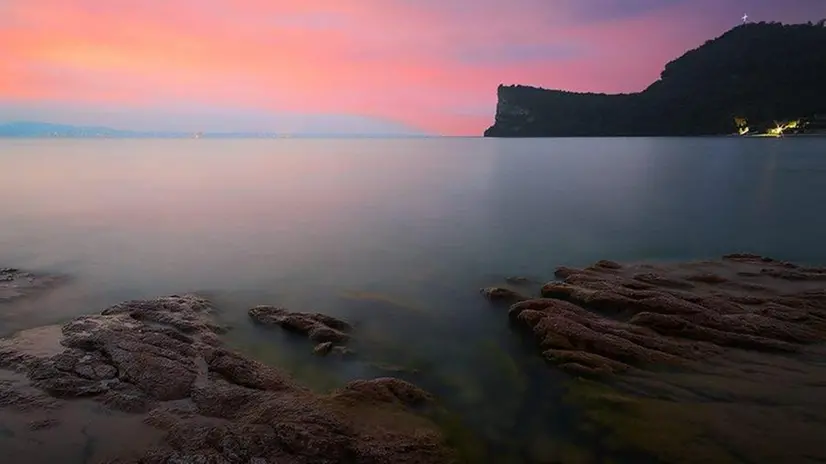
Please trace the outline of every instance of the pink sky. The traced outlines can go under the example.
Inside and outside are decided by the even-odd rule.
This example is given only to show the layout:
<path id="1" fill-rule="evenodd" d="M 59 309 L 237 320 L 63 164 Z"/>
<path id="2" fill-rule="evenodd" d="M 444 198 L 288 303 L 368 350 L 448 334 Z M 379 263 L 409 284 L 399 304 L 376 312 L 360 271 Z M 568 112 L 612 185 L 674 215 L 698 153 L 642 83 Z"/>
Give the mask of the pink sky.
<path id="1" fill-rule="evenodd" d="M 0 0 L 0 122 L 17 116 L 10 108 L 40 107 L 116 107 L 125 111 L 162 112 L 171 106 L 279 115 L 344 115 L 396 122 L 433 134 L 478 135 L 493 121 L 497 85 L 518 83 L 578 91 L 625 92 L 640 90 L 656 79 L 665 62 L 736 25 L 745 11 L 755 20 L 797 22 L 826 18 L 826 1 L 816 0 L 495 0 Z"/>

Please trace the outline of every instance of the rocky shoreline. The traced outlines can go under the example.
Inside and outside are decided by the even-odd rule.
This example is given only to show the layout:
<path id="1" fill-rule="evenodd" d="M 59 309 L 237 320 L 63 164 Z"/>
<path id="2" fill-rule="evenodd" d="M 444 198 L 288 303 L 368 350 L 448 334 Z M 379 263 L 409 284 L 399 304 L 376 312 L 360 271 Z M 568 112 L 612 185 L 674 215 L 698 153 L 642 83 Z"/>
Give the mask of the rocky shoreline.
<path id="1" fill-rule="evenodd" d="M 507 321 L 541 355 L 549 369 L 559 369 L 572 375 L 565 401 L 578 408 L 583 420 L 578 426 L 586 435 L 616 451 L 641 452 L 661 463 L 826 462 L 826 449 L 822 445 L 826 422 L 826 268 L 811 268 L 749 254 L 732 254 L 715 261 L 626 265 L 604 260 L 582 269 L 558 268 L 557 279 L 542 286 L 539 297 L 524 296 L 519 289 L 499 288 L 482 289 L 483 295 L 496 304 L 507 303 Z"/>
<path id="2" fill-rule="evenodd" d="M 210 302 L 196 295 L 178 295 L 150 300 L 129 301 L 108 308 L 99 315 L 81 317 L 47 333 L 23 333 L 0 344 L 0 411 L 7 417 L 23 414 L 28 418 L 28 432 L 57 429 L 79 403 L 106 414 L 112 423 L 130 421 L 129 433 L 147 438 L 130 447 L 131 437 L 120 436 L 117 452 L 86 455 L 77 462 L 158 463 L 444 463 L 456 460 L 439 429 L 421 413 L 434 405 L 431 395 L 409 383 L 393 378 L 354 381 L 329 395 L 318 395 L 300 386 L 278 370 L 245 357 L 226 348 L 218 336 L 225 329 L 212 321 Z M 20 459 L 33 463 L 39 460 L 21 451 Z M 39 462 L 54 462 L 45 457 Z"/>
<path id="3" fill-rule="evenodd" d="M 500 314 L 552 370 L 568 372 L 571 384 L 563 401 L 575 405 L 583 420 L 581 433 L 598 441 L 608 436 L 604 449 L 637 452 L 664 462 L 766 462 L 800 462 L 826 460 L 820 440 L 826 421 L 826 268 L 809 268 L 754 255 L 736 254 L 711 262 L 632 264 L 601 261 L 582 269 L 558 268 L 557 279 L 542 286 L 537 297 L 528 294 L 536 282 L 523 276 L 505 279 L 508 286 L 482 289 L 483 297 L 508 309 Z M 62 325 L 30 329 L 0 341 L 0 447 L 11 462 L 146 463 L 463 463 L 464 456 L 434 417 L 442 410 L 432 395 L 404 380 L 389 377 L 353 381 L 327 395 L 313 392 L 277 369 L 230 350 L 222 336 L 228 329 L 215 321 L 212 302 L 198 295 L 173 295 L 156 299 L 127 301 Z M 353 356 L 354 335 L 365 336 L 345 321 L 323 314 L 296 312 L 277 306 L 256 306 L 247 311 L 251 322 L 306 337 L 308 350 L 320 356 Z M 46 290 L 60 280 L 5 268 L 0 286 L 9 301 Z"/>
<path id="4" fill-rule="evenodd" d="M 754 255 L 737 254 L 725 256 L 722 260 L 687 263 L 622 265 L 611 261 L 600 261 L 584 269 L 558 268 L 555 275 L 562 281 L 550 282 L 541 288 L 541 298 L 529 298 L 504 288 L 483 289 L 484 296 L 495 301 L 515 302 L 508 311 L 510 322 L 532 334 L 546 359 L 563 370 L 579 375 L 608 375 L 656 365 L 677 365 L 708 358 L 730 347 L 761 352 L 796 353 L 808 345 L 826 340 L 826 268 L 807 268 Z"/>

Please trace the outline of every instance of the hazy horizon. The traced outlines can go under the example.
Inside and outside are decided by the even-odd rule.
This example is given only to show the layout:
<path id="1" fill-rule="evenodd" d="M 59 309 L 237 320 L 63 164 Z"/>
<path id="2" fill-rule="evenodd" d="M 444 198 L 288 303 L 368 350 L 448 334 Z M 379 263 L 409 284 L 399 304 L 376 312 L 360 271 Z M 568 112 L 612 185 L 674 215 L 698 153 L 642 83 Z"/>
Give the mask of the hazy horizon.
<path id="1" fill-rule="evenodd" d="M 127 132 L 148 133 L 220 133 L 225 134 L 248 133 L 331 134 L 347 135 L 356 134 L 395 136 L 417 136 L 432 135 L 393 122 L 343 115 L 314 115 L 287 117 L 263 117 L 256 119 L 248 115 L 218 114 L 207 112 L 178 113 L 172 123 L 166 125 L 154 123 L 152 113 L 136 114 L 123 111 L 114 113 L 127 117 L 133 117 L 135 121 L 123 120 L 113 120 L 106 117 L 108 113 L 76 110 L 77 118 L 62 118 L 48 112 L 21 112 L 21 118 L 13 120 L 0 121 L 0 127 L 17 124 L 52 125 L 72 127 L 77 129 L 98 128 Z"/>

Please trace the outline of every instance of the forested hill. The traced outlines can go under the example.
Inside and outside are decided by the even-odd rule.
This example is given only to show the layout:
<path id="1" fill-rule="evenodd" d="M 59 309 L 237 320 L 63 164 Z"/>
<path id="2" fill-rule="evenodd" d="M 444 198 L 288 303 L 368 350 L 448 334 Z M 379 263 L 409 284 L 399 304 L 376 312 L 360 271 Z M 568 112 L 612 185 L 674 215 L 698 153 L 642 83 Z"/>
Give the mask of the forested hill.
<path id="1" fill-rule="evenodd" d="M 503 137 L 584 136 L 711 135 L 736 133 L 739 127 L 750 126 L 752 133 L 775 125 L 776 121 L 802 120 L 801 125 L 826 115 L 826 26 L 823 21 L 817 24 L 784 25 L 777 23 L 752 23 L 739 26 L 693 50 L 666 65 L 659 79 L 640 93 L 615 95 L 576 93 L 522 86 L 499 86 L 495 124 L 485 131 L 486 136 Z"/>

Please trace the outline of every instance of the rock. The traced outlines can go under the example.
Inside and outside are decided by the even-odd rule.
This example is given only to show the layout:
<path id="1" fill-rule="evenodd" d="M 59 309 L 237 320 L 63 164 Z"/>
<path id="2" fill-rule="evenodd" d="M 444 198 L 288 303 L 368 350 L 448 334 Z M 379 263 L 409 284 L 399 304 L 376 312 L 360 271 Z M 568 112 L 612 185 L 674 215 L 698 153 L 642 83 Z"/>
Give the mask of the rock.
<path id="1" fill-rule="evenodd" d="M 327 326 L 316 326 L 309 332 L 308 337 L 311 340 L 318 343 L 330 342 L 339 343 L 346 343 L 349 339 L 351 337 L 347 334 Z"/>
<path id="2" fill-rule="evenodd" d="M 616 262 L 608 260 L 599 260 L 594 266 L 598 268 L 617 270 L 622 268 L 622 265 Z"/>
<path id="3" fill-rule="evenodd" d="M 527 298 L 512 290 L 506 288 L 496 287 L 490 287 L 479 290 L 486 299 L 495 302 L 516 302 L 526 300 Z"/>
<path id="4" fill-rule="evenodd" d="M 392 403 L 399 404 L 410 407 L 419 407 L 433 401 L 433 397 L 423 390 L 405 381 L 393 378 L 380 378 L 371 380 L 362 380 L 351 382 L 334 394 L 334 397 L 343 398 L 350 400 Z"/>
<path id="5" fill-rule="evenodd" d="M 822 274 L 792 264 L 748 254 L 725 256 L 721 261 L 686 263 L 625 265 L 609 262 L 600 262 L 583 270 L 560 268 L 557 273 L 565 282 L 549 282 L 542 289 L 543 298 L 518 302 L 509 309 L 509 318 L 514 326 L 528 331 L 534 337 L 547 361 L 577 375 L 609 375 L 660 364 L 683 364 L 706 359 L 731 348 L 762 352 L 794 353 L 804 346 L 826 340 L 826 298 L 822 289 Z M 760 297 L 745 292 L 753 292 L 759 287 Z"/>
<path id="6" fill-rule="evenodd" d="M 136 343 L 132 345 L 121 344 L 108 350 L 113 362 L 121 372 L 121 378 L 126 381 L 135 385 L 149 396 L 158 400 L 170 400 L 186 398 L 196 377 L 196 367 L 190 360 L 163 357 L 169 353 L 159 349 L 153 352 L 148 344 Z"/>
<path id="7" fill-rule="evenodd" d="M 236 353 L 225 350 L 219 350 L 207 361 L 209 371 L 218 375 L 232 383 L 256 390 L 277 391 L 296 389 L 297 387 L 290 379 L 274 368 L 244 357 Z"/>
<path id="8" fill-rule="evenodd" d="M 597 316 L 571 303 L 559 300 L 547 299 L 543 300 L 530 300 L 511 307 L 510 318 L 532 332 L 543 350 L 574 350 L 578 347 L 587 347 L 587 352 L 623 363 L 641 365 L 653 363 L 675 363 L 679 356 L 694 356 L 700 348 L 683 344 L 674 344 L 670 347 L 656 334 L 641 328 Z"/>
<path id="9" fill-rule="evenodd" d="M 100 382 L 84 379 L 66 374 L 68 375 L 58 375 L 34 381 L 32 385 L 45 391 L 51 395 L 58 398 L 64 398 L 94 396 L 107 391 L 108 389 L 106 385 Z"/>
<path id="10" fill-rule="evenodd" d="M 95 399 L 110 409 L 128 413 L 144 413 L 149 411 L 156 407 L 158 403 L 150 399 L 146 396 L 138 392 L 129 393 L 127 392 L 121 392 L 114 390 L 110 390 Z"/>
<path id="11" fill-rule="evenodd" d="M 216 326 L 211 320 L 203 318 L 199 315 L 208 309 L 208 303 L 205 299 L 192 295 L 177 296 L 173 296 L 151 300 L 140 300 L 128 301 L 111 307 L 103 311 L 103 315 L 127 314 L 135 320 L 153 322 L 170 326 L 180 331 L 188 333 L 209 331 L 216 332 Z M 217 328 L 217 331 L 223 331 L 223 328 Z M 168 328 L 166 334 L 169 335 Z"/>
<path id="12" fill-rule="evenodd" d="M 3 379 L 0 379 L 0 413 L 5 408 L 17 412 L 22 412 L 27 413 L 31 411 L 39 411 L 56 409 L 63 405 L 59 401 L 45 393 L 30 387 L 28 380 L 23 374 L 18 373 L 14 373 L 10 375 L 6 372 L 0 372 L 0 373 L 5 374 Z"/>
<path id="13" fill-rule="evenodd" d="M 333 347 L 333 343 L 331 342 L 325 342 L 323 343 L 319 343 L 313 350 L 314 354 L 318 355 L 323 356 L 327 355 L 331 351 Z"/>
<path id="14" fill-rule="evenodd" d="M 84 364 L 80 365 L 75 368 L 75 373 L 81 377 L 93 380 L 105 380 L 114 378 L 117 374 L 117 369 L 111 365 L 103 363 L 98 363 L 96 364 Z"/>
<path id="15" fill-rule="evenodd" d="M 343 358 L 353 357 L 356 353 L 355 351 L 345 346 L 334 346 L 331 352 L 334 354 Z"/>
<path id="16" fill-rule="evenodd" d="M 649 272 L 633 275 L 633 279 L 650 285 L 656 287 L 666 287 L 682 289 L 689 289 L 694 287 L 694 285 L 688 281 L 676 279 L 670 279 L 664 276 Z"/>
<path id="17" fill-rule="evenodd" d="M 347 322 L 319 313 L 308 313 L 292 312 L 284 308 L 269 306 L 258 306 L 249 310 L 249 316 L 257 323 L 264 325 L 277 325 L 289 331 L 306 336 L 318 344 L 329 342 L 336 344 L 343 344 L 349 341 L 352 328 Z"/>
<path id="18" fill-rule="evenodd" d="M 749 263 L 770 263 L 776 261 L 771 258 L 763 257 L 759 255 L 748 253 L 734 253 L 732 254 L 728 254 L 723 256 L 723 260 L 733 261 L 737 261 Z"/>
<path id="19" fill-rule="evenodd" d="M 272 397 L 267 391 L 252 389 L 221 379 L 216 380 L 193 388 L 191 398 L 199 414 L 204 416 L 231 419 L 236 419 L 256 410 L 264 402 Z"/>
<path id="20" fill-rule="evenodd" d="M 298 463 L 451 463 L 457 460 L 437 426 L 414 410 L 433 401 L 428 393 L 402 380 L 387 378 L 352 382 L 332 395 L 320 396 L 300 386 L 276 369 L 226 349 L 216 336 L 216 325 L 209 319 L 210 307 L 208 301 L 190 294 L 143 301 L 132 301 L 113 306 L 97 316 L 80 317 L 62 326 L 62 352 L 37 354 L 21 351 L 20 336 L 0 343 L 4 359 L 21 371 L 0 377 L 0 407 L 24 411 L 40 411 L 70 403 L 62 398 L 97 402 L 97 406 L 120 412 L 96 416 L 95 421 L 116 420 L 124 414 L 142 417 L 139 423 L 156 428 L 163 437 L 137 459 L 128 457 L 107 462 L 175 463 L 216 463 L 281 462 Z M 348 324 L 323 315 L 255 310 L 258 320 L 284 324 L 312 338 L 343 340 L 336 335 L 350 329 Z M 348 348 L 324 340 L 319 348 L 342 356 L 350 353 Z M 31 423 L 30 428 L 38 429 L 52 426 L 48 420 Z"/>
<path id="21" fill-rule="evenodd" d="M 10 302 L 19 298 L 37 294 L 52 288 L 66 281 L 64 276 L 55 275 L 37 274 L 10 267 L 0 268 L 0 304 Z"/>
<path id="22" fill-rule="evenodd" d="M 700 282 L 710 284 L 718 284 L 728 282 L 728 279 L 722 277 L 716 274 L 709 272 L 701 273 L 688 276 L 685 279 L 694 282 Z"/>
<path id="23" fill-rule="evenodd" d="M 760 270 L 760 274 L 770 276 L 774 278 L 783 279 L 793 281 L 826 281 L 826 274 L 818 272 L 805 272 L 792 269 L 764 268 Z"/>
<path id="24" fill-rule="evenodd" d="M 349 348 L 345 346 L 334 346 L 333 342 L 327 341 L 329 342 L 323 342 L 316 345 L 313 351 L 315 355 L 322 356 L 326 356 L 332 354 L 344 358 L 353 356 L 355 352 Z"/>
<path id="25" fill-rule="evenodd" d="M 31 430 L 43 430 L 55 427 L 55 426 L 59 425 L 59 421 L 55 419 L 40 419 L 38 420 L 33 420 L 28 423 L 28 428 Z"/>
<path id="26" fill-rule="evenodd" d="M 554 274 L 557 278 L 561 279 L 565 279 L 573 275 L 581 274 L 585 272 L 585 271 L 578 269 L 566 267 L 562 266 L 564 267 L 559 267 L 555 270 Z"/>
<path id="27" fill-rule="evenodd" d="M 636 315 L 631 319 L 630 323 L 651 328 L 661 334 L 675 336 L 697 340 L 705 340 L 723 346 L 729 346 L 757 350 L 793 352 L 799 350 L 796 345 L 781 340 L 740 333 L 725 329 L 721 330 L 691 322 L 688 318 L 674 315 L 643 312 Z"/>
<path id="28" fill-rule="evenodd" d="M 194 297 L 187 299 L 176 298 L 170 301 L 160 299 L 149 302 L 127 302 L 104 311 L 103 316 L 79 318 L 63 326 L 64 344 L 75 350 L 66 352 L 62 356 L 77 356 L 82 352 L 99 353 L 111 364 L 96 363 L 79 369 L 87 375 L 108 377 L 116 372 L 120 380 L 133 384 L 149 397 L 159 400 L 169 400 L 185 398 L 196 376 L 196 367 L 192 358 L 195 350 L 176 336 L 171 336 L 166 328 L 159 328 L 137 321 L 145 321 L 155 324 L 169 324 L 181 331 L 191 332 L 195 330 L 209 331 L 203 321 L 199 321 L 199 312 L 205 309 L 203 300 Z M 135 313 L 156 315 L 136 319 Z M 168 316 L 163 316 L 166 307 L 173 309 Z M 74 362 L 81 365 L 88 361 L 79 359 Z M 178 322 L 185 319 L 190 323 L 184 326 Z"/>
<path id="29" fill-rule="evenodd" d="M 609 359 L 596 354 L 577 350 L 548 350 L 543 353 L 544 357 L 552 362 L 571 365 L 576 364 L 586 366 L 591 369 L 604 370 L 610 373 L 621 372 L 631 368 L 626 364 Z"/>

